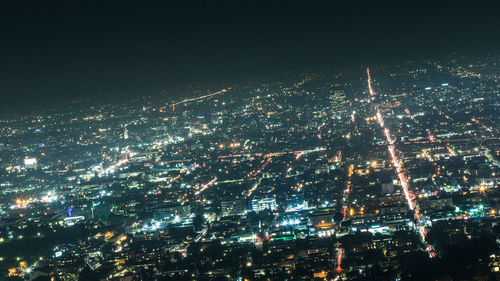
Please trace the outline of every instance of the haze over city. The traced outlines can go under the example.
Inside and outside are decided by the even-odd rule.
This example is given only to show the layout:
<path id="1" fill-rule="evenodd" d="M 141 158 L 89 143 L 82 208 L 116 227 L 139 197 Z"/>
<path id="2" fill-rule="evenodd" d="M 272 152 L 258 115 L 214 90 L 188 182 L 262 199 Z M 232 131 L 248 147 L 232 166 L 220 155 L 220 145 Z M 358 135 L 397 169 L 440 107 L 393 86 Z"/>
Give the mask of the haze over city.
<path id="1" fill-rule="evenodd" d="M 29 1 L 0 4 L 0 95 L 0 280 L 491 280 L 500 278 L 499 180 L 500 176 L 500 37 L 500 8 L 492 2 L 414 1 L 123 1 L 49 2 Z"/>

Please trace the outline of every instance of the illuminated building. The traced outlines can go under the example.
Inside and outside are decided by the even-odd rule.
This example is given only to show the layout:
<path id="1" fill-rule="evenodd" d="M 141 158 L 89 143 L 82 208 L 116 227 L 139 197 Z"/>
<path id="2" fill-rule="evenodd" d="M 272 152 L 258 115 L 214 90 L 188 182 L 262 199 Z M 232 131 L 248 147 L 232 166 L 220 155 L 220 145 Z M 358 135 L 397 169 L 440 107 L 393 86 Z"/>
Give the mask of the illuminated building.
<path id="1" fill-rule="evenodd" d="M 33 157 L 34 158 L 25 158 L 24 161 L 24 166 L 29 169 L 36 169 L 37 167 L 37 159 Z"/>
<path id="2" fill-rule="evenodd" d="M 276 199 L 273 197 L 268 197 L 270 198 L 254 199 L 252 200 L 251 205 L 252 211 L 259 212 L 259 211 L 268 210 L 275 210 L 277 207 Z"/>
<path id="3" fill-rule="evenodd" d="M 246 210 L 245 202 L 246 203 L 243 199 L 235 198 L 229 198 L 221 201 L 221 213 L 222 217 L 229 216 L 239 215 L 243 214 Z"/>

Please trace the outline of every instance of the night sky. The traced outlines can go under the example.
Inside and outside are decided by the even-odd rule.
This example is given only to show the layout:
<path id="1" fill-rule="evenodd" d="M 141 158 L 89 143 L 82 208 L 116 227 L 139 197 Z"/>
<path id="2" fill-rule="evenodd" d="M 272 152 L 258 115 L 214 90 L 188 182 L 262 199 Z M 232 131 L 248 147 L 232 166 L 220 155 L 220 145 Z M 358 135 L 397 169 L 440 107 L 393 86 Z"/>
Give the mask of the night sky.
<path id="1" fill-rule="evenodd" d="M 188 83 L 213 80 L 234 81 L 282 72 L 321 69 L 332 69 L 349 65 L 391 63 L 407 59 L 432 58 L 454 51 L 473 55 L 500 51 L 500 8 L 492 1 L 427 1 L 240 1 L 185 1 L 3 1 L 0 5 L 0 92 L 3 106 L 20 106 L 46 101 L 98 97 L 102 95 L 120 96 L 152 94 Z"/>

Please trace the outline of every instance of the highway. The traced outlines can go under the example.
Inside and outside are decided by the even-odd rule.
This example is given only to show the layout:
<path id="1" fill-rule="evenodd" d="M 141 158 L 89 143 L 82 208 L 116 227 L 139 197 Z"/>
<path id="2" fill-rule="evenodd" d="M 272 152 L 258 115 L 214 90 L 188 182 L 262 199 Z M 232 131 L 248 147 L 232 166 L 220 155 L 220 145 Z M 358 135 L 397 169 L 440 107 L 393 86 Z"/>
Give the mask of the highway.
<path id="1" fill-rule="evenodd" d="M 188 98 L 178 102 L 172 104 L 173 108 L 173 110 L 175 110 L 175 106 L 181 104 L 204 99 L 212 97 L 217 95 L 222 94 L 233 89 L 230 87 L 226 89 L 225 89 L 209 94 L 193 98 Z"/>

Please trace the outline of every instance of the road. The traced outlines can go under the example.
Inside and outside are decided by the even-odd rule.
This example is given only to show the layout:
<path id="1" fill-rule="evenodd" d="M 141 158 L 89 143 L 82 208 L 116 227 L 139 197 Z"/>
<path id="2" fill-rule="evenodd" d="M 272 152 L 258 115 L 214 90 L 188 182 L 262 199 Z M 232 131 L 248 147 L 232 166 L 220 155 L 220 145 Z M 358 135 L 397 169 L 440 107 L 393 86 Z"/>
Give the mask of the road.
<path id="1" fill-rule="evenodd" d="M 414 213 L 415 224 L 418 230 L 421 240 L 425 247 L 430 257 L 435 257 L 436 253 L 431 245 L 427 243 L 426 238 L 427 234 L 425 226 L 422 222 L 422 218 L 418 206 L 413 200 L 414 198 L 410 192 L 409 189 L 408 179 L 404 173 L 402 163 L 397 157 L 398 153 L 396 147 L 392 138 L 389 130 L 384 123 L 383 117 L 378 106 L 376 106 L 376 116 L 379 124 L 383 131 L 391 158 L 401 185 L 403 190 L 404 195 L 408 205 L 409 209 L 413 211 Z M 375 93 L 373 89 L 372 84 L 369 68 L 367 68 L 367 75 L 368 89 L 373 101 L 375 99 Z"/>

